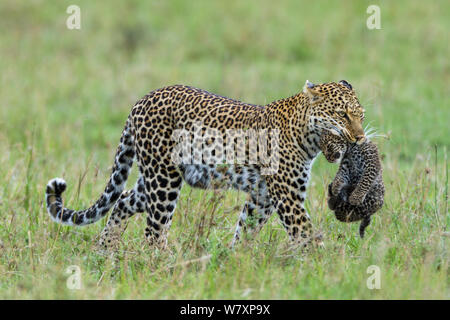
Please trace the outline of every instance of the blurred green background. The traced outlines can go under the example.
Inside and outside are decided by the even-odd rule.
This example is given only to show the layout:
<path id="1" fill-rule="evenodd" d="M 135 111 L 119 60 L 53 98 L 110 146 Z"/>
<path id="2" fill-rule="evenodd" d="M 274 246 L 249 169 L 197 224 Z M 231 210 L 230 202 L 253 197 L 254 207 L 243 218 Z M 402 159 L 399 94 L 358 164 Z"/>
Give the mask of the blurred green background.
<path id="1" fill-rule="evenodd" d="M 42 138 L 39 148 L 54 158 L 63 147 L 67 151 L 75 149 L 83 154 L 108 147 L 116 141 L 125 118 L 134 102 L 147 93 L 162 86 L 178 83 L 192 85 L 223 95 L 258 104 L 263 104 L 297 93 L 307 79 L 319 83 L 346 79 L 356 88 L 367 111 L 367 121 L 392 137 L 386 148 L 404 161 L 412 161 L 417 153 L 426 153 L 429 147 L 436 144 L 441 147 L 450 145 L 450 130 L 448 124 L 450 113 L 448 89 L 450 83 L 449 50 L 450 6 L 448 1 L 382 1 L 375 3 L 371 1 L 285 1 L 275 4 L 271 1 L 115 1 L 102 2 L 81 1 L 1 1 L 0 65 L 2 84 L 0 88 L 2 141 L 6 146 L 27 143 L 27 133 L 34 128 Z M 75 3 L 81 8 L 81 30 L 66 29 L 66 7 Z M 372 3 L 381 7 L 381 30 L 369 30 L 366 26 L 366 9 Z"/>
<path id="2" fill-rule="evenodd" d="M 186 84 L 250 103 L 263 104 L 298 93 L 307 79 L 315 83 L 346 80 L 355 88 L 365 109 L 367 122 L 389 138 L 377 140 L 382 153 L 387 194 L 384 211 L 373 227 L 374 237 L 369 247 L 355 238 L 357 225 L 337 224 L 324 203 L 324 186 L 336 170 L 320 156 L 314 168 L 308 203 L 309 210 L 318 228 L 327 232 L 329 241 L 338 243 L 344 233 L 343 254 L 338 274 L 333 275 L 334 245 L 304 274 L 279 279 L 270 277 L 284 272 L 287 265 L 298 270 L 300 261 L 274 257 L 274 262 L 260 262 L 270 253 L 257 251 L 256 256 L 234 256 L 232 261 L 242 268 L 260 266 L 259 276 L 269 280 L 264 290 L 244 296 L 256 298 L 293 298 L 448 297 L 446 274 L 446 252 L 441 235 L 448 225 L 448 186 L 447 151 L 450 146 L 449 53 L 450 1 L 201 1 L 28 1 L 2 0 L 0 4 L 0 223 L 1 273 L 9 276 L 0 285 L 0 297 L 54 297 L 56 291 L 63 297 L 87 297 L 60 289 L 65 260 L 78 259 L 89 270 L 94 284 L 104 277 L 103 262 L 81 258 L 90 248 L 102 226 L 77 229 L 60 228 L 49 221 L 43 202 L 45 184 L 53 176 L 64 176 L 69 184 L 66 199 L 69 206 L 80 208 L 91 203 L 104 187 L 124 122 L 133 104 L 149 91 L 171 84 Z M 145 277 L 150 262 L 150 272 L 181 258 L 173 253 L 158 259 L 151 256 L 135 258 L 134 275 L 122 274 L 122 295 L 112 297 L 155 297 L 238 298 L 245 289 L 235 282 L 221 292 L 209 285 L 217 273 L 234 275 L 237 266 L 219 262 L 222 252 L 218 243 L 229 241 L 243 197 L 230 192 L 222 204 L 235 206 L 231 221 L 218 215 L 215 222 L 226 230 L 201 239 L 210 244 L 190 252 L 184 259 L 193 259 L 202 254 L 212 254 L 216 265 L 179 278 L 167 271 Z M 398 265 L 398 272 L 386 276 L 403 280 L 402 285 L 392 283 L 391 291 L 374 296 L 347 274 L 358 269 L 354 256 L 367 256 L 367 261 Z M 195 212 L 187 216 L 191 203 L 177 210 L 171 237 L 173 242 L 186 232 L 184 223 L 195 229 Z M 192 201 L 197 212 L 211 194 L 184 187 L 182 201 Z M 74 4 L 81 8 L 81 31 L 66 28 L 67 7 Z M 369 30 L 366 25 L 368 6 L 375 4 L 381 8 L 381 30 Z M 129 290 L 129 283 L 142 277 L 168 289 L 165 295 L 152 288 Z M 128 236 L 129 246 L 143 237 L 143 218 Z M 329 274 L 316 283 L 304 275 L 323 267 Z M 329 285 L 342 277 L 350 280 L 340 289 L 330 289 Z M 242 274 L 241 283 L 258 283 L 258 277 L 247 278 Z M 107 285 L 95 297 L 110 297 Z M 262 242 L 272 237 L 270 229 L 261 235 Z M 59 273 L 59 280 L 47 281 L 50 273 Z M 423 272 L 416 268 L 422 264 L 430 268 Z M 279 231 L 275 216 L 271 225 Z M 171 280 L 183 289 L 170 287 Z M 26 276 L 39 270 L 40 276 Z M 48 261 L 43 270 L 36 266 Z M 117 286 L 113 277 L 109 285 Z"/>

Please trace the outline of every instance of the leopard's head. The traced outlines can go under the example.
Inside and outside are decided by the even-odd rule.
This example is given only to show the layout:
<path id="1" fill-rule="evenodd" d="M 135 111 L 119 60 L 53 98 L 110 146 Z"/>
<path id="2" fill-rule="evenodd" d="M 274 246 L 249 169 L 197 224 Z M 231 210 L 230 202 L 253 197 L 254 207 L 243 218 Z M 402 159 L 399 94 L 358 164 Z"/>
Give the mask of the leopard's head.
<path id="1" fill-rule="evenodd" d="M 331 163 L 335 163 L 340 162 L 347 150 L 347 142 L 341 137 L 329 131 L 324 131 L 321 136 L 319 142 L 319 146 L 321 150 L 327 161 Z"/>
<path id="2" fill-rule="evenodd" d="M 304 94 L 308 97 L 311 109 L 309 124 L 315 131 L 320 132 L 324 130 L 330 130 L 344 138 L 349 142 L 359 144 L 363 143 L 366 139 L 362 125 L 365 111 L 358 100 L 355 91 L 347 81 L 343 80 L 338 83 L 333 82 L 315 85 L 307 81 L 303 90 Z"/>

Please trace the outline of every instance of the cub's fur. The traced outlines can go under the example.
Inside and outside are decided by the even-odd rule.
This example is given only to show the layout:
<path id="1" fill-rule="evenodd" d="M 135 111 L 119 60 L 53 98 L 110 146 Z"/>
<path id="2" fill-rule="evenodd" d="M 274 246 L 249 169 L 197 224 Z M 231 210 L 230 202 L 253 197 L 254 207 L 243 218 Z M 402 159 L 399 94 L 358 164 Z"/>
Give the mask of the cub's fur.
<path id="1" fill-rule="evenodd" d="M 382 178 L 382 169 L 377 146 L 368 139 L 362 144 L 349 143 L 327 130 L 321 137 L 319 145 L 324 155 L 329 162 L 337 162 L 342 158 L 337 174 L 332 183 L 328 187 L 328 204 L 330 209 L 334 211 L 336 217 L 339 221 L 346 222 L 352 222 L 362 220 L 359 231 L 362 239 L 364 236 L 365 228 L 370 224 L 371 216 L 382 207 L 384 200 L 384 194 L 385 190 Z"/>

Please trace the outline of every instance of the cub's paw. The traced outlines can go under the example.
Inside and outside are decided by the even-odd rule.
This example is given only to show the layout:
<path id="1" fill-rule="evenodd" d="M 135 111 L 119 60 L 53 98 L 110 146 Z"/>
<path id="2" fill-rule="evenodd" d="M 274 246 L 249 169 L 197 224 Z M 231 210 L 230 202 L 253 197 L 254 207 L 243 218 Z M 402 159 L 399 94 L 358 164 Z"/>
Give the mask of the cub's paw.
<path id="1" fill-rule="evenodd" d="M 349 196 L 348 202 L 352 205 L 358 206 L 361 205 L 364 199 L 364 197 L 362 197 L 354 192 Z"/>
<path id="2" fill-rule="evenodd" d="M 55 178 L 51 180 L 50 180 L 47 185 L 46 192 L 48 194 L 59 195 L 63 193 L 66 189 L 66 185 L 67 187 L 65 180 L 60 178 Z"/>
<path id="3" fill-rule="evenodd" d="M 342 188 L 343 190 L 344 185 L 340 185 L 336 183 L 332 183 L 330 186 L 329 190 L 331 194 L 331 195 L 336 196 L 338 196 L 341 192 Z"/>

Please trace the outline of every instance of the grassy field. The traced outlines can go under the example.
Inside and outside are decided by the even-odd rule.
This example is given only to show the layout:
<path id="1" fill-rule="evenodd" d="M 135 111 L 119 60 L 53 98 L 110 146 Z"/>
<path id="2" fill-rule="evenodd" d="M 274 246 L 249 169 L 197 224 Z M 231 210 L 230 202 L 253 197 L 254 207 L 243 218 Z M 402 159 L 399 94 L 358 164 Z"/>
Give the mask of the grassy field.
<path id="1" fill-rule="evenodd" d="M 448 151 L 450 147 L 450 74 L 449 55 L 450 3 L 446 1 L 278 1 L 122 1 L 27 1 L 5 0 L 0 5 L 0 298 L 19 299 L 335 299 L 450 299 L 449 276 Z M 45 186 L 50 177 L 63 176 L 69 184 L 65 199 L 67 206 L 81 209 L 92 203 L 102 191 L 109 175 L 115 150 L 125 120 L 134 102 L 150 91 L 165 85 L 181 83 L 260 105 L 299 92 L 307 78 L 313 82 L 347 80 L 355 87 L 366 110 L 366 119 L 389 139 L 376 139 L 382 154 L 386 189 L 385 206 L 374 218 L 363 241 L 358 238 L 358 224 L 344 224 L 337 221 L 326 205 L 325 188 L 338 168 L 320 156 L 315 164 L 308 194 L 307 206 L 315 226 L 325 237 L 325 249 L 302 253 L 288 246 L 286 235 L 275 215 L 256 238 L 243 243 L 233 251 L 228 248 L 245 195 L 234 192 L 207 192 L 184 187 L 171 230 L 168 250 L 162 252 L 147 247 L 144 241 L 145 215 L 130 220 L 117 264 L 94 252 L 96 240 L 106 221 L 82 228 L 63 227 L 52 222 L 46 213 L 44 201 Z M 81 9 L 81 30 L 66 29 L 66 7 L 76 3 Z M 368 30 L 366 9 L 372 3 L 381 7 L 381 30 Z M 82 290 L 68 290 L 66 269 L 71 265 L 79 266 L 82 277 Z M 371 290 L 366 286 L 367 268 L 372 265 L 380 267 L 382 288 Z M 136 177 L 135 171 L 128 184 Z"/>

